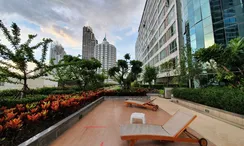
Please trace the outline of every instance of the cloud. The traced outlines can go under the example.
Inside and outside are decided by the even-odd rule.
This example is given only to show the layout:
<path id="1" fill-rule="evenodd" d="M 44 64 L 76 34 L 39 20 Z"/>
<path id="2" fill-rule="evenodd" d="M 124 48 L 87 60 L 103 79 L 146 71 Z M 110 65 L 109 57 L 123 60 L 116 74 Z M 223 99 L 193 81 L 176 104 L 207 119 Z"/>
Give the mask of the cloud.
<path id="1" fill-rule="evenodd" d="M 130 36 L 136 33 L 137 32 L 137 28 L 132 28 L 124 35 L 129 36 Z"/>
<path id="2" fill-rule="evenodd" d="M 36 25 L 40 27 L 40 31 L 32 30 L 32 33 L 36 33 L 44 37 L 50 37 L 58 41 L 66 48 L 81 48 L 82 44 L 82 29 L 84 25 L 89 25 L 92 27 L 98 41 L 101 42 L 104 37 L 105 32 L 107 35 L 108 41 L 113 44 L 117 44 L 117 41 L 122 41 L 121 35 L 114 33 L 125 30 L 130 30 L 123 35 L 128 36 L 135 34 L 137 31 L 145 2 L 145 0 L 76 0 L 21 0 L 23 1 L 15 0 L 10 0 L 6 2 L 5 0 L 0 0 L 0 13 L 2 18 L 4 22 L 18 21 L 20 19 L 27 21 Z"/>
<path id="3" fill-rule="evenodd" d="M 122 41 L 120 40 L 124 40 L 119 36 L 115 36 L 116 39 Z"/>

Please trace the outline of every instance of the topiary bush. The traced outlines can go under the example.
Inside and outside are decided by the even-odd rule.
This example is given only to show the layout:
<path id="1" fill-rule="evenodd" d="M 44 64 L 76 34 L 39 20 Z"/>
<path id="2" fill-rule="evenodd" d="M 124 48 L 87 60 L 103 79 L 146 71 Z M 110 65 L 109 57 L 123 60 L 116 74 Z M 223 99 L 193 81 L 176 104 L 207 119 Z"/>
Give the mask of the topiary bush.
<path id="1" fill-rule="evenodd" d="M 173 95 L 178 98 L 187 100 L 205 105 L 217 108 L 236 113 L 240 114 L 244 114 L 244 92 L 238 89 L 229 88 L 225 87 L 212 87 L 210 88 L 191 89 L 187 88 L 177 88 L 173 89 Z"/>

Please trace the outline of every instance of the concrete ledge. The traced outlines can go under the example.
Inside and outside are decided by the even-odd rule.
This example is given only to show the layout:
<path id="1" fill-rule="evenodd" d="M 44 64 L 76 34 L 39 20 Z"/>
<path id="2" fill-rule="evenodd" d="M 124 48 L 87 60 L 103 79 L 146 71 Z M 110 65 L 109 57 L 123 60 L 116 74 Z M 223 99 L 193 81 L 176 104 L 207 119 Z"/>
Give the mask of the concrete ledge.
<path id="1" fill-rule="evenodd" d="M 93 102 L 81 109 L 69 116 L 52 126 L 47 129 L 36 135 L 24 142 L 19 145 L 20 146 L 27 146 L 25 145 L 32 146 L 47 146 L 58 137 L 68 129 L 74 125 L 76 123 L 83 117 L 98 105 L 103 101 L 104 101 L 104 97 L 102 97 Z"/>
<path id="2" fill-rule="evenodd" d="M 160 96 L 160 94 L 158 93 L 148 93 L 145 95 L 150 96 Z"/>
<path id="3" fill-rule="evenodd" d="M 151 98 L 148 96 L 103 96 L 104 98 L 104 100 L 123 100 L 127 99 L 134 100 L 143 100 L 141 101 L 145 100 L 149 100 Z"/>
<path id="4" fill-rule="evenodd" d="M 238 127 L 244 129 L 244 115 L 242 115 L 234 113 L 219 109 L 215 108 L 200 104 L 185 100 L 176 98 L 175 97 L 170 100 L 173 102 L 179 104 L 188 108 L 192 109 L 196 111 L 198 111 L 204 114 L 220 120 Z"/>

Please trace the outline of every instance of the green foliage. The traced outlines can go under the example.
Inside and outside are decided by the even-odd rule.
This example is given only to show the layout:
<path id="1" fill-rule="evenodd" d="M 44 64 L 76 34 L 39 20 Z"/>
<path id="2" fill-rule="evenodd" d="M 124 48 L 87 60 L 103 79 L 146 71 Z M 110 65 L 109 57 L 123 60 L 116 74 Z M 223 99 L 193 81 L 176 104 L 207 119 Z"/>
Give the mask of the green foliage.
<path id="1" fill-rule="evenodd" d="M 70 80 L 69 77 L 69 69 L 68 65 L 70 64 L 66 64 L 62 61 L 64 60 L 60 60 L 56 68 L 53 69 L 49 71 L 49 73 L 53 78 L 48 79 L 52 81 L 58 82 L 61 86 L 63 89 L 65 86 L 65 82 L 69 80 Z M 52 59 L 51 58 L 50 63 L 53 67 L 55 65 L 54 63 L 54 59 Z M 62 45 L 56 43 L 56 44 L 53 45 L 55 46 L 51 45 L 54 47 L 62 47 Z"/>
<path id="2" fill-rule="evenodd" d="M 175 97 L 191 101 L 202 104 L 221 109 L 228 111 L 233 112 L 240 114 L 244 114 L 244 92 L 238 89 L 229 88 L 225 87 L 213 87 L 211 88 L 192 89 L 186 88 L 177 88 L 173 89 L 173 93 L 174 97 Z"/>
<path id="3" fill-rule="evenodd" d="M 18 94 L 19 92 L 19 90 L 15 89 L 7 89 L 9 90 L 4 90 L 0 91 L 0 99 L 7 96 L 13 96 Z"/>
<path id="4" fill-rule="evenodd" d="M 55 90 L 50 93 L 51 94 L 74 94 L 79 92 L 73 89 L 67 89 L 65 90 Z"/>
<path id="5" fill-rule="evenodd" d="M 164 95 L 165 91 L 163 90 L 159 90 L 159 94 Z"/>
<path id="6" fill-rule="evenodd" d="M 174 57 L 173 59 L 171 59 L 161 64 L 160 67 L 161 72 L 165 72 L 167 76 L 166 75 L 167 81 L 167 86 L 168 86 L 171 80 L 170 76 L 170 72 L 174 70 L 175 68 L 176 70 L 176 65 L 177 63 Z"/>
<path id="7" fill-rule="evenodd" d="M 80 56 L 74 57 L 76 56 L 66 55 L 65 55 L 63 59 L 60 61 L 58 65 L 59 67 L 55 69 L 52 71 L 55 79 L 61 84 L 64 89 L 64 86 L 67 81 L 75 81 L 76 83 L 80 88 L 81 89 L 88 90 L 88 88 L 90 89 L 89 85 L 90 86 L 94 87 L 99 86 L 99 87 L 103 85 L 105 79 L 107 78 L 105 74 L 97 74 L 97 69 L 101 67 L 101 63 L 97 60 L 93 58 L 89 60 L 80 59 Z"/>
<path id="8" fill-rule="evenodd" d="M 67 94 L 79 92 L 81 91 L 80 88 L 76 87 L 71 87 L 63 89 L 64 88 L 52 87 L 44 87 L 42 88 L 34 89 L 30 89 L 30 90 L 27 94 L 28 96 L 35 95 L 46 95 L 59 93 L 60 94 Z M 1 96 L 0 100 L 7 97 L 8 99 L 9 97 L 14 98 L 19 92 L 19 90 L 13 89 L 11 90 L 4 90 L 0 91 L 0 98 Z"/>
<path id="9" fill-rule="evenodd" d="M 177 80 L 180 86 L 190 85 L 188 86 L 191 88 L 195 86 L 193 80 L 196 82 L 198 82 L 197 84 L 203 87 L 204 86 L 209 83 L 205 80 L 206 78 L 206 76 L 202 76 L 201 74 L 203 73 L 203 68 L 207 68 L 206 64 L 205 67 L 202 63 L 195 61 L 195 58 L 193 58 L 192 51 L 191 47 L 188 44 L 187 46 L 180 49 L 180 62 L 176 68 L 176 74 L 180 74 L 179 75 L 177 78 Z"/>
<path id="10" fill-rule="evenodd" d="M 130 60 L 130 56 L 129 54 L 125 54 L 124 58 L 126 59 L 124 60 L 118 60 L 118 61 L 116 66 L 109 69 L 108 71 L 108 75 L 119 83 L 122 89 L 129 89 L 133 81 L 137 80 L 137 78 L 142 71 L 142 62 L 141 62 L 137 60 Z"/>
<path id="11" fill-rule="evenodd" d="M 163 88 L 167 85 L 161 84 L 153 84 L 155 85 L 151 85 L 152 90 L 153 89 L 165 89 Z M 145 88 L 150 88 L 151 87 L 149 85 L 140 85 L 140 87 Z"/>
<path id="12" fill-rule="evenodd" d="M 216 79 L 218 79 L 218 81 L 224 82 L 228 85 L 230 85 L 233 87 L 243 87 L 244 85 L 241 81 L 244 79 L 244 38 L 235 38 L 230 41 L 226 47 L 216 44 L 213 45 L 207 48 L 203 48 L 198 50 L 194 55 L 198 62 L 206 63 L 210 64 L 211 68 L 215 70 L 216 76 L 217 74 Z"/>
<path id="13" fill-rule="evenodd" d="M 153 79 L 155 83 L 157 78 L 158 72 L 156 67 L 146 66 L 145 71 L 143 74 L 143 81 L 149 84 L 150 88 L 151 88 L 152 83 Z"/>
<path id="14" fill-rule="evenodd" d="M 131 83 L 131 87 L 139 87 L 141 85 L 136 81 L 135 81 Z"/>
<path id="15" fill-rule="evenodd" d="M 35 45 L 31 46 L 33 39 L 37 37 L 37 35 L 28 35 L 28 40 L 22 44 L 20 44 L 21 39 L 20 38 L 20 29 L 15 22 L 11 26 L 11 33 L 4 25 L 0 19 L 0 28 L 2 31 L 6 39 L 9 41 L 12 46 L 13 50 L 9 48 L 5 45 L 0 42 L 0 81 L 2 82 L 6 82 L 16 84 L 22 84 L 23 86 L 23 91 L 22 98 L 26 93 L 28 89 L 27 79 L 35 79 L 39 77 L 44 76 L 48 70 L 53 67 L 47 66 L 45 63 L 47 50 L 48 48 L 48 44 L 53 41 L 50 39 L 45 39 L 45 38 L 40 42 Z M 34 51 L 39 48 L 42 48 L 42 52 L 40 60 L 35 59 L 34 55 Z M 33 63 L 37 66 L 32 70 L 28 70 L 28 63 Z M 34 75 L 32 74 L 35 72 L 37 73 Z M 36 72 L 37 70 L 39 73 Z"/>
<path id="16" fill-rule="evenodd" d="M 29 95 L 24 98 L 18 99 L 12 97 L 8 97 L 2 98 L 0 100 L 0 107 L 4 106 L 9 107 L 13 107 L 17 104 L 25 104 L 39 101 L 44 99 L 48 96 L 44 95 Z"/>

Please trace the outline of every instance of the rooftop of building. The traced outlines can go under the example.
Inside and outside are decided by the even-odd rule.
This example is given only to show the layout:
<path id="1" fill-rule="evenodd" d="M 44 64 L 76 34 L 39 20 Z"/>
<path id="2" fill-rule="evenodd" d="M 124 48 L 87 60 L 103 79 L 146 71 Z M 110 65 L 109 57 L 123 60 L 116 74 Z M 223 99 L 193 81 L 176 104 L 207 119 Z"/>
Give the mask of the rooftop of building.
<path id="1" fill-rule="evenodd" d="M 160 125 L 162 125 L 172 116 L 164 110 L 160 108 L 157 112 L 149 110 L 133 107 L 126 107 L 122 100 L 106 100 L 99 105 L 86 116 L 72 127 L 69 129 L 55 141 L 50 145 L 53 146 L 80 145 L 93 146 L 127 146 L 129 142 L 120 140 L 120 125 L 129 124 L 130 122 L 130 115 L 135 112 L 144 113 L 146 117 L 146 123 Z M 194 144 L 175 142 L 176 143 L 168 142 L 163 142 L 150 140 L 144 141 L 146 140 L 139 140 L 135 146 L 159 146 L 163 145 L 172 146 L 194 146 L 199 144 Z M 188 131 L 189 131 L 198 137 L 202 137 L 197 132 L 189 128 Z M 209 146 L 216 146 L 209 141 Z M 180 136 L 185 137 L 185 134 Z"/>

